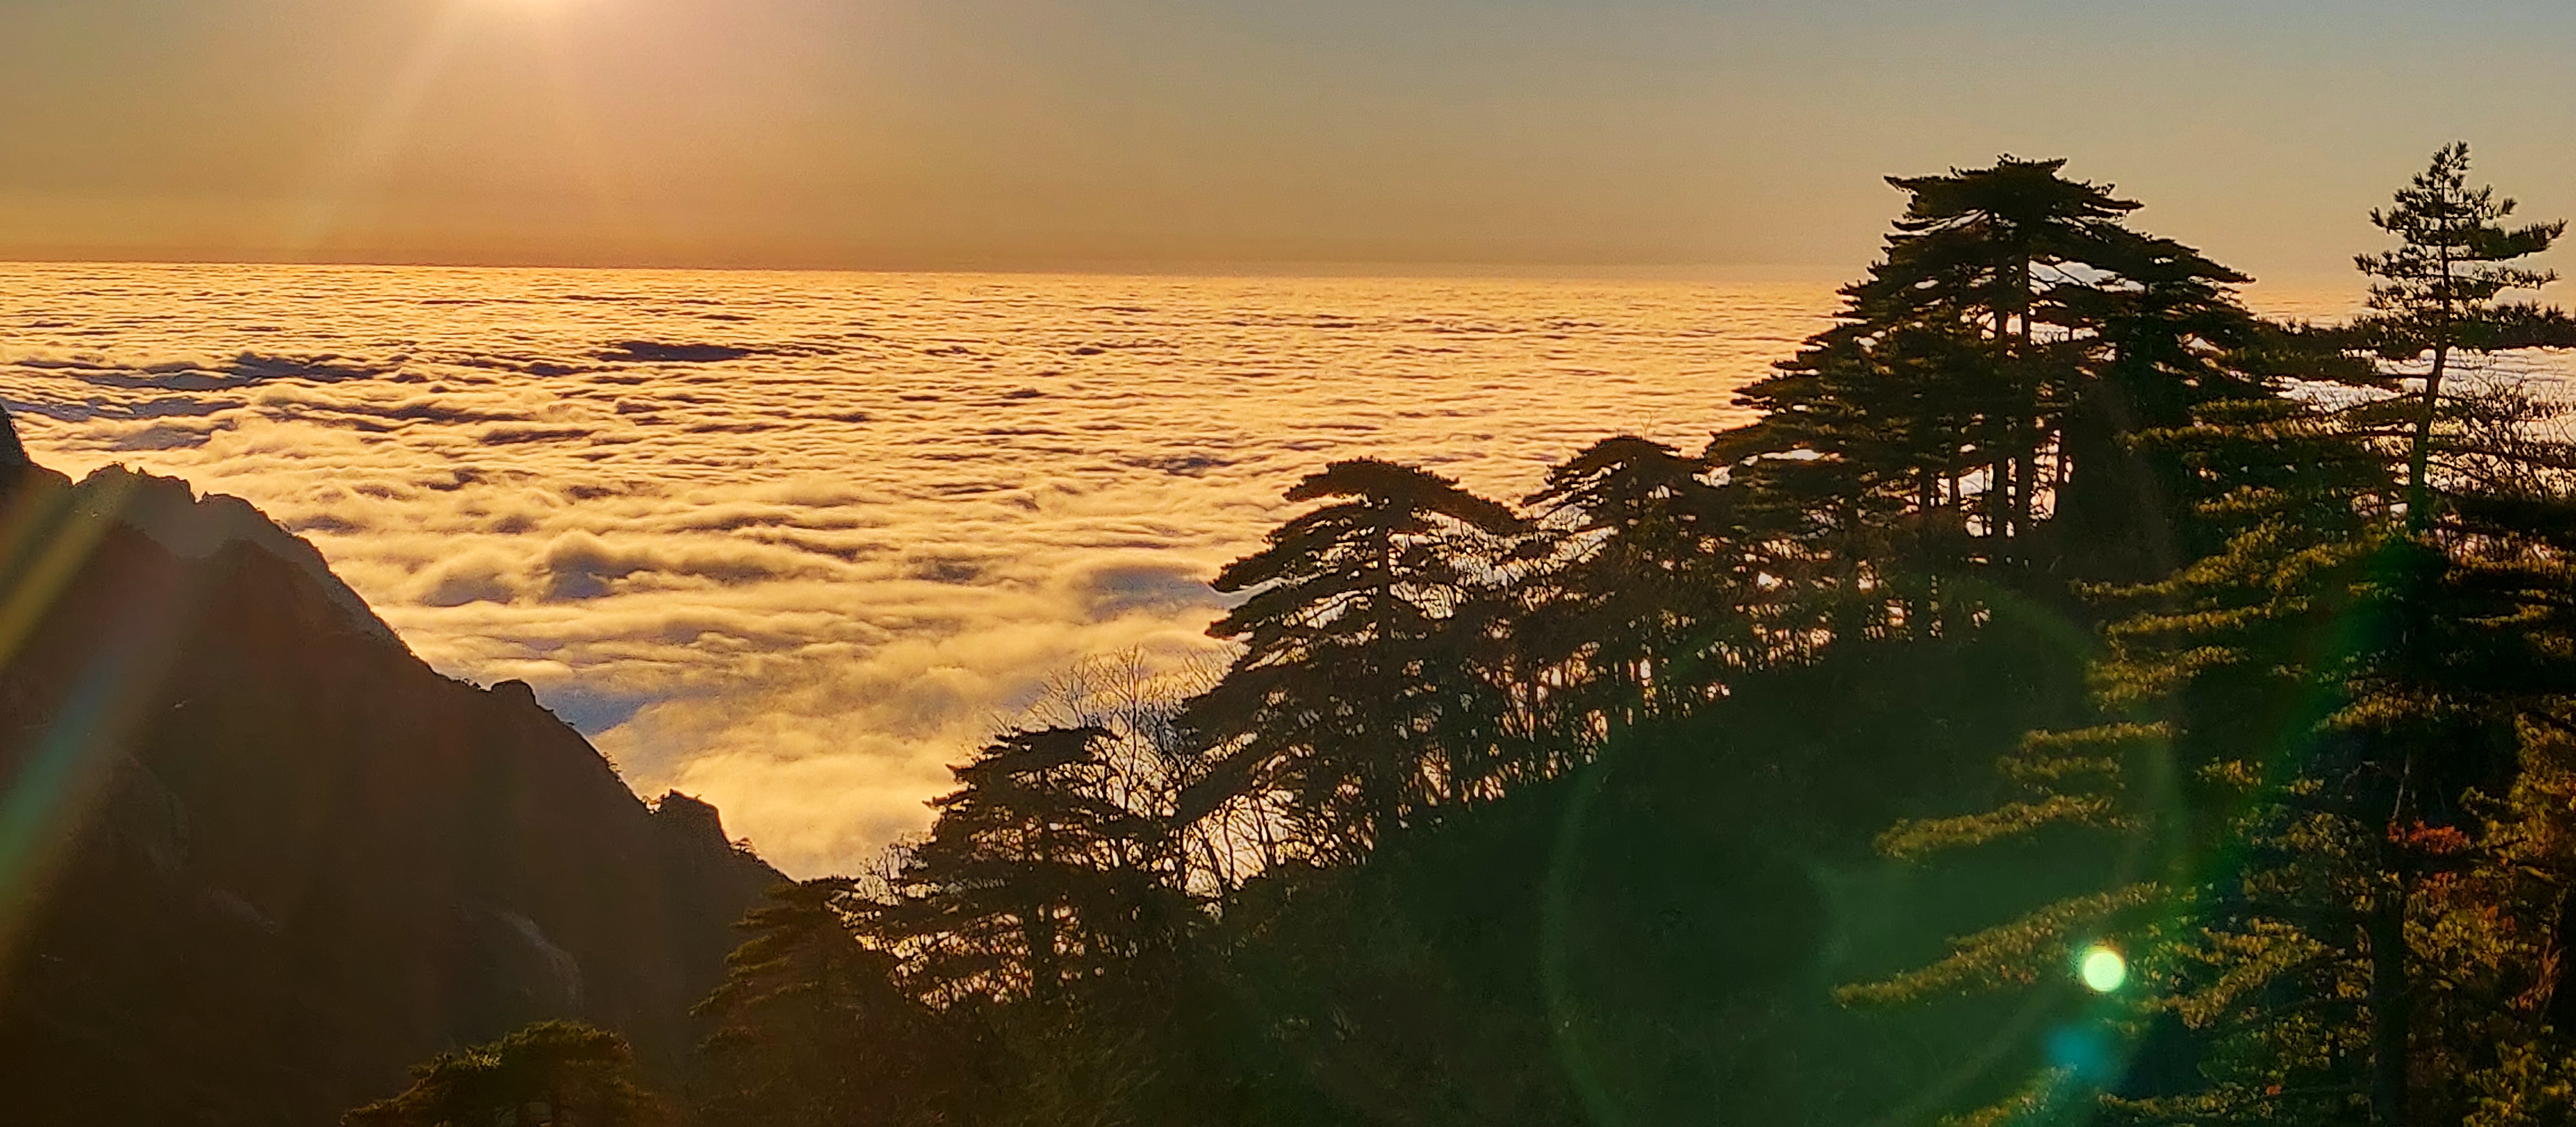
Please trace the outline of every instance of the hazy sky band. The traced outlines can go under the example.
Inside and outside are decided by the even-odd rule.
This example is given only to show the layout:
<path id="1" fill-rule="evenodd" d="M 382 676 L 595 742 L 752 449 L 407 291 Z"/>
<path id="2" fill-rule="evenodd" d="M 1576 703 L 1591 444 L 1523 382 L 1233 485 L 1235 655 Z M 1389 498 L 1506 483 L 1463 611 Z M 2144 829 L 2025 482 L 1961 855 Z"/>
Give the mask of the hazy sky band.
<path id="1" fill-rule="evenodd" d="M 1898 201 L 1876 178 L 2017 154 L 2057 155 L 2149 202 L 2148 224 L 2257 271 L 2328 271 L 2375 241 L 2360 215 L 2443 139 L 2478 143 L 2482 170 L 2543 215 L 2576 211 L 2576 6 L 2550 0 L 2037 2 L 1672 3 L 1659 0 L 935 0 L 4 0 L 0 19 L 0 257 L 297 258 L 417 261 L 1009 267 L 1168 262 L 1788 263 L 1857 266 Z"/>

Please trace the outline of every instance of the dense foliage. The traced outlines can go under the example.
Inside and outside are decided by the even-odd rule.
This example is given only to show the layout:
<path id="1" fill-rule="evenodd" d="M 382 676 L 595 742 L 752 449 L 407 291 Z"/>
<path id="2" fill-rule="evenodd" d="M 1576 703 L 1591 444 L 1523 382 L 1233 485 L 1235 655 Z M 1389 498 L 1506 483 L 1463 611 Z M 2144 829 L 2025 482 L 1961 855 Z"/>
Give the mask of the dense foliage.
<path id="1" fill-rule="evenodd" d="M 623 1037 L 571 1021 L 545 1021 L 531 1025 L 494 1042 L 439 1056 L 414 1070 L 414 1084 L 397 1096 L 351 1111 L 342 1121 L 350 1127 L 532 1127 L 538 1123 L 567 1127 L 641 1127 L 664 1120 L 658 1102 L 635 1082 L 633 1057 Z"/>

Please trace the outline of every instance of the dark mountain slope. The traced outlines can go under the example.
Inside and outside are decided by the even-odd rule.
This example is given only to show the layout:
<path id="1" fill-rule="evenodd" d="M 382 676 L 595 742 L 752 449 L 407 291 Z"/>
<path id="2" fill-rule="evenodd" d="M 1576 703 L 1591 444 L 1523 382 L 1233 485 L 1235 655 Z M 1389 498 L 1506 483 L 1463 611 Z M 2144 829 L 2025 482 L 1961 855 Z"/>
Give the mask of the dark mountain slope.
<path id="1" fill-rule="evenodd" d="M 432 672 L 319 568 L 311 550 L 230 499 L 196 502 L 180 482 L 108 472 L 79 485 L 23 464 L 0 475 L 0 773 L 0 1100 L 12 1122 L 318 1124 L 401 1085 L 407 1064 L 543 1016 L 579 1017 L 629 1034 L 647 1061 L 673 1065 L 688 1047 L 687 1007 L 719 979 L 734 920 L 780 875 L 726 843 L 712 807 L 675 795 L 655 809 L 636 799 L 597 752 L 515 681 L 483 689 Z"/>
<path id="2" fill-rule="evenodd" d="M 1387 839 L 1363 864 L 1331 869 L 1280 868 L 1248 883 L 1219 922 L 1221 1001 L 1239 1025 L 1200 1072 L 1240 1078 L 1250 1124 L 1707 1125 L 1787 1127 L 1930 1123 L 1942 1105 L 2006 1093 L 2030 1071 L 2031 1021 L 2051 1014 L 1975 999 L 1897 1011 L 1840 1006 L 1833 988 L 1922 964 L 2020 898 L 2095 882 L 2115 859 L 2071 841 L 1989 852 L 1974 864 L 1935 869 L 1878 857 L 1870 841 L 1893 820 L 1969 808 L 1992 792 L 1990 765 L 2030 730 L 2086 715 L 2081 643 L 2043 614 L 2010 611 L 1967 639 L 1847 644 L 1813 666 L 1739 677 L 1726 701 L 1693 720 L 1654 722 L 1623 733 L 1583 768 Z"/>

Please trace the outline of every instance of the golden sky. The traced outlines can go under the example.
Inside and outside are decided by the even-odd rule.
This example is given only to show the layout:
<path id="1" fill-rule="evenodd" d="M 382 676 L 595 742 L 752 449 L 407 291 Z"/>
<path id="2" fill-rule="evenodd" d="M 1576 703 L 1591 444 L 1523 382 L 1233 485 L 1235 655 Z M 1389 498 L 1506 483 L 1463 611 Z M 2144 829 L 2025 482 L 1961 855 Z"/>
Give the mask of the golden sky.
<path id="1" fill-rule="evenodd" d="M 1694 0 L 0 0 L 0 257 L 919 267 L 1391 263 L 1857 265 L 1898 200 L 1876 177 L 2019 155 L 2059 155 L 2151 204 L 2142 221 L 2257 271 L 2329 272 L 2376 241 L 2361 215 L 2446 139 L 2472 140 L 2485 174 L 2542 216 L 2576 212 L 2576 5 L 2562 0 Z"/>

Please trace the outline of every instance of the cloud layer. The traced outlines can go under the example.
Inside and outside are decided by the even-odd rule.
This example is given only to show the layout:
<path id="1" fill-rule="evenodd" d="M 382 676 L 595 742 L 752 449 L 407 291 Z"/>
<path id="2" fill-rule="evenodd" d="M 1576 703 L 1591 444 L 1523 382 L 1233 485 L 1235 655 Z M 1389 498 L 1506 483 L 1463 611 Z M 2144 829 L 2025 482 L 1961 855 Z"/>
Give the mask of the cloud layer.
<path id="1" fill-rule="evenodd" d="M 517 677 L 598 742 L 638 789 L 698 792 L 792 874 L 852 867 L 895 834 L 921 827 L 948 763 L 1080 656 L 1136 647 L 1175 661 L 1210 647 L 1202 632 L 1221 604 L 1204 582 L 1283 517 L 1283 488 L 1332 458 L 1368 454 L 1431 464 L 1498 498 L 1525 494 L 1549 464 L 1601 436 L 1626 430 L 1691 446 L 1740 417 L 1730 395 L 1819 324 L 1833 297 L 1824 285 L 1389 279 L 1212 279 L 227 267 L 0 266 L 0 390 L 37 458 L 72 474 L 117 461 L 246 498 L 313 542 L 417 651 L 443 671 L 484 682 Z"/>

